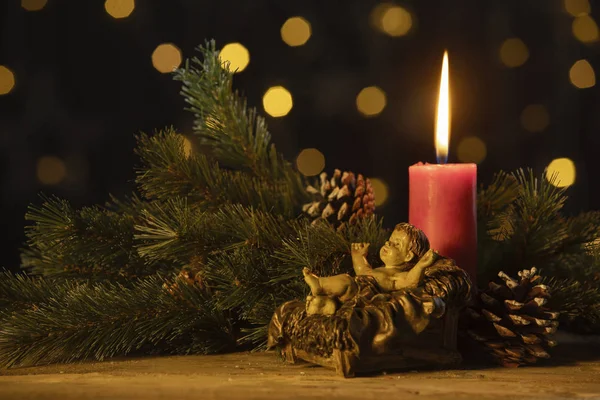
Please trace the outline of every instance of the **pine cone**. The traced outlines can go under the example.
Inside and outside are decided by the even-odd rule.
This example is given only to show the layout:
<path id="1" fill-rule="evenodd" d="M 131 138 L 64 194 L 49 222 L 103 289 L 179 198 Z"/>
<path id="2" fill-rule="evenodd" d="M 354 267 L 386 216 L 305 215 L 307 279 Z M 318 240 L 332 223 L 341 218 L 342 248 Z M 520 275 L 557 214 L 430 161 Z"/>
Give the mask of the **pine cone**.
<path id="1" fill-rule="evenodd" d="M 315 222 L 326 220 L 339 230 L 347 224 L 353 224 L 359 219 L 373 214 L 375 208 L 373 190 L 369 179 L 365 179 L 360 173 L 356 179 L 354 173 L 336 169 L 332 177 L 328 178 L 327 173 L 323 172 L 320 176 L 320 184 L 310 185 L 306 189 L 313 197 L 313 201 L 303 205 L 304 214 Z"/>
<path id="2" fill-rule="evenodd" d="M 548 349 L 555 346 L 556 342 L 550 336 L 557 331 L 559 313 L 550 311 L 544 306 L 550 296 L 549 287 L 538 283 L 541 277 L 537 274 L 536 267 L 530 270 L 520 271 L 518 281 L 501 272 L 497 275 L 502 279 L 502 283 L 490 282 L 488 290 L 480 291 L 475 300 L 475 304 L 466 308 L 461 318 L 461 332 L 465 333 L 478 344 L 478 350 L 483 349 L 492 360 L 506 367 L 517 367 L 521 365 L 533 364 L 540 358 L 549 358 Z"/>

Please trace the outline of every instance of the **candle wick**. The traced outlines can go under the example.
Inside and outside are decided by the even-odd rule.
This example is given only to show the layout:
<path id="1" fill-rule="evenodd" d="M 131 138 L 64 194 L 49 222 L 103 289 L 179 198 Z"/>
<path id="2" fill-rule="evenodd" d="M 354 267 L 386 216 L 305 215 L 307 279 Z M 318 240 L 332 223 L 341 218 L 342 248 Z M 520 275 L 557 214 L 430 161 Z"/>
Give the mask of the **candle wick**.
<path id="1" fill-rule="evenodd" d="M 436 154 L 437 163 L 440 164 L 446 164 L 448 160 L 448 158 L 447 154 Z"/>

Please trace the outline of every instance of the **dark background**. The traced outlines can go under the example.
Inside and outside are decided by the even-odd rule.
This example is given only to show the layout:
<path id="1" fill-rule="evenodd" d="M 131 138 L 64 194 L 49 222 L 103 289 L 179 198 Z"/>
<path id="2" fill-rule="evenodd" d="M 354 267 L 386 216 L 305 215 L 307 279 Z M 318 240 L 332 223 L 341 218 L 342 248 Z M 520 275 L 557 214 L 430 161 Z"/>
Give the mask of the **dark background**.
<path id="1" fill-rule="evenodd" d="M 211 1 L 191 0 L 138 0 L 130 17 L 114 20 L 104 9 L 104 1 L 50 0 L 40 11 L 26 11 L 19 0 L 0 0 L 0 63 L 14 72 L 16 84 L 11 92 L 0 97 L 0 206 L 2 266 L 17 269 L 19 248 L 24 241 L 24 215 L 29 203 L 39 203 L 39 192 L 62 196 L 77 206 L 106 202 L 110 193 L 121 197 L 134 189 L 134 133 L 152 131 L 171 125 L 188 134 L 192 127 L 192 115 L 184 110 L 179 84 L 153 67 L 150 55 L 159 44 L 169 42 L 181 48 L 184 58 L 194 56 L 194 47 L 213 37 L 219 47 L 230 42 L 240 42 L 250 50 L 250 65 L 234 79 L 237 86 L 262 113 L 262 95 L 272 85 L 283 85 L 293 94 L 294 108 L 283 118 L 266 117 L 275 143 L 291 162 L 303 148 L 317 148 L 326 156 L 326 172 L 335 168 L 348 169 L 382 179 L 389 187 L 389 200 L 378 209 L 389 225 L 407 218 L 407 167 L 418 161 L 436 162 L 433 141 L 434 114 L 443 49 L 449 49 L 453 115 L 450 162 L 457 162 L 456 149 L 462 137 L 477 136 L 487 144 L 487 156 L 479 165 L 479 183 L 488 183 L 495 171 L 531 167 L 540 174 L 555 157 L 568 157 L 576 163 L 577 181 L 569 190 L 568 213 L 600 208 L 598 153 L 600 146 L 600 93 L 597 86 L 578 90 L 569 80 L 569 69 L 578 60 L 586 58 L 595 70 L 599 64 L 598 44 L 578 41 L 572 34 L 573 16 L 566 12 L 563 0 L 408 0 L 394 2 L 410 12 L 414 23 L 408 35 L 393 38 L 375 29 L 368 18 L 378 2 L 371 0 L 322 0 L 318 1 L 264 0 Z M 356 95 L 364 86 L 379 85 L 387 95 L 387 106 L 378 117 L 366 118 L 356 110 Z M 301 16 L 310 22 L 313 34 L 304 46 L 290 47 L 281 40 L 280 26 L 291 16 Z M 50 155 L 65 161 L 67 175 L 59 185 L 43 185 L 36 173 L 39 158 Z M 502 64 L 498 52 L 504 40 L 516 36 L 526 44 L 530 56 L 522 66 L 509 68 Z M 542 132 L 530 133 L 521 124 L 521 112 L 530 104 L 542 104 L 549 113 L 549 124 Z M 592 18 L 600 17 L 600 4 L 590 0 Z"/>

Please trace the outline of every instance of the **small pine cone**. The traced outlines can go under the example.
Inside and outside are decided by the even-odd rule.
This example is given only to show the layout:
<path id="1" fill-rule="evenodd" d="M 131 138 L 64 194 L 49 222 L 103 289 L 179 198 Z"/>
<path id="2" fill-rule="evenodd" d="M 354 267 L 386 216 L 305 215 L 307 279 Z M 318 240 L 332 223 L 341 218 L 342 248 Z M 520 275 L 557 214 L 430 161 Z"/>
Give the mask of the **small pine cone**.
<path id="1" fill-rule="evenodd" d="M 354 173 L 336 169 L 330 179 L 325 172 L 321 173 L 319 182 L 306 188 L 307 193 L 313 198 L 311 202 L 304 204 L 302 210 L 304 215 L 311 219 L 314 223 L 325 220 L 341 231 L 346 224 L 353 224 L 359 219 L 373 214 L 375 207 L 373 190 L 370 180 L 365 178 L 360 174 L 356 177 Z"/>
<path id="2" fill-rule="evenodd" d="M 507 367 L 514 367 L 535 363 L 539 358 L 550 358 L 549 349 L 557 344 L 552 338 L 558 327 L 558 312 L 553 312 L 544 306 L 550 296 L 549 287 L 539 283 L 541 278 L 535 268 L 518 272 L 519 279 L 515 280 L 503 272 L 499 272 L 500 282 L 489 282 L 489 288 L 479 292 L 472 306 L 466 308 L 461 316 L 460 330 L 465 339 L 470 339 L 474 348 L 485 352 L 494 362 Z"/>

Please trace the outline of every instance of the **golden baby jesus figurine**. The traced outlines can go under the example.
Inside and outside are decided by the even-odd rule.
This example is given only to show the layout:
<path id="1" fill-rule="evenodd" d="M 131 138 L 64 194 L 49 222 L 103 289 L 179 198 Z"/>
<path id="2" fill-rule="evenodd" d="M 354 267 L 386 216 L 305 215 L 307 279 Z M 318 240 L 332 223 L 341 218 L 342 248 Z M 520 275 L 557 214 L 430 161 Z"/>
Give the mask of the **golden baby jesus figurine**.
<path id="1" fill-rule="evenodd" d="M 433 264 L 440 257 L 435 251 L 429 248 L 429 241 L 421 230 L 407 223 L 401 223 L 396 226 L 389 239 L 380 250 L 380 258 L 384 263 L 384 267 L 372 268 L 366 259 L 369 243 L 352 243 L 351 248 L 351 253 L 354 270 L 357 276 L 362 275 L 368 275 L 373 277 L 383 292 L 390 292 L 419 286 L 422 282 L 425 269 Z M 304 280 L 310 287 L 312 296 L 307 297 L 307 310 L 309 314 L 333 314 L 336 308 L 334 298 L 338 299 L 343 302 L 352 298 L 357 295 L 359 288 L 354 278 L 347 274 L 342 274 L 329 277 L 318 277 L 307 268 L 303 268 Z"/>

